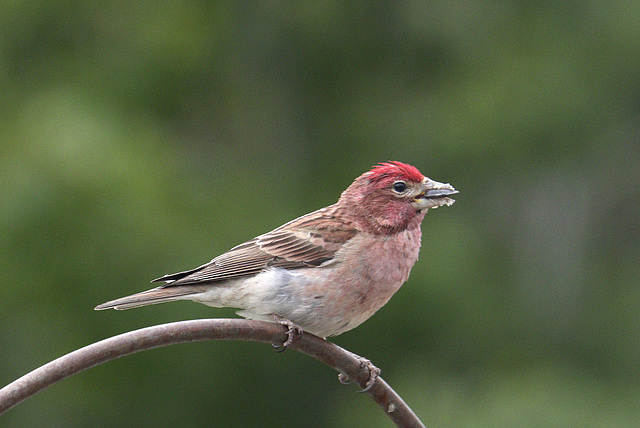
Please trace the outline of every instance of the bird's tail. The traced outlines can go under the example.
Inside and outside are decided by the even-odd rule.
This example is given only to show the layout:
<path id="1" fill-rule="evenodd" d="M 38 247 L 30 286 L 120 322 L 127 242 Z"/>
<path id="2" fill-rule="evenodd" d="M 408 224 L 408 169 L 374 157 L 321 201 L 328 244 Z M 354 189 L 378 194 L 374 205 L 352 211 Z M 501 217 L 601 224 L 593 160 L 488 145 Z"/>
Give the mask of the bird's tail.
<path id="1" fill-rule="evenodd" d="M 110 309 L 123 310 L 178 300 L 189 300 L 189 296 L 203 292 L 202 287 L 192 286 L 179 286 L 174 287 L 168 286 L 163 286 L 152 289 L 128 296 L 106 302 L 95 307 L 94 310 L 103 310 Z"/>

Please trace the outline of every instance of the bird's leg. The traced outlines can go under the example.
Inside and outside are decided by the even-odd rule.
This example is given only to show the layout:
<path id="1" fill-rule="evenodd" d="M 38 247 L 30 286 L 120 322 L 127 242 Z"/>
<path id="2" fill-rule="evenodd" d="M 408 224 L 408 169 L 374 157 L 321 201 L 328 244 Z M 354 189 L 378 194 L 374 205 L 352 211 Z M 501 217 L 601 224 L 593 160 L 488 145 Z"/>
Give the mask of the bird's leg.
<path id="1" fill-rule="evenodd" d="M 361 368 L 367 368 L 369 372 L 369 378 L 366 383 L 364 388 L 359 392 L 365 392 L 369 390 L 373 385 L 380 374 L 381 370 L 372 364 L 371 361 L 363 357 L 353 354 L 359 361 Z M 348 376 L 341 372 L 338 376 L 338 380 L 343 384 L 349 384 L 350 382 Z"/>
<path id="2" fill-rule="evenodd" d="M 273 314 L 272 317 L 276 323 L 280 324 L 287 327 L 287 340 L 281 345 L 272 345 L 277 352 L 284 352 L 290 344 L 299 339 L 303 332 L 302 328 L 291 321 L 285 318 L 275 314 Z"/>

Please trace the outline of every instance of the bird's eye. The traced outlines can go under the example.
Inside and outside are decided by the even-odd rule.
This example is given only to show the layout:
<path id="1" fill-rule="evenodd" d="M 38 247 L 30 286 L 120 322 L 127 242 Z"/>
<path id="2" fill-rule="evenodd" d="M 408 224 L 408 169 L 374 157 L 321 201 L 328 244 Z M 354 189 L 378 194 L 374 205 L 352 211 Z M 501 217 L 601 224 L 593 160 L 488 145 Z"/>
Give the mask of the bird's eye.
<path id="1" fill-rule="evenodd" d="M 393 191 L 397 193 L 401 193 L 405 192 L 407 188 L 407 184 L 405 182 L 401 181 L 396 181 L 393 185 L 392 187 Z"/>

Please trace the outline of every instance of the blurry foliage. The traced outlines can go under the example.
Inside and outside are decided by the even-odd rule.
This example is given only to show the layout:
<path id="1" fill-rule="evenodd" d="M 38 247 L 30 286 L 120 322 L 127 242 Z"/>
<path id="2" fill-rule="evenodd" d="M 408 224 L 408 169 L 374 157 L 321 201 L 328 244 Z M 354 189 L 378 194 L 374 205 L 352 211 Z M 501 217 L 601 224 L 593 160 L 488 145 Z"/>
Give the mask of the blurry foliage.
<path id="1" fill-rule="evenodd" d="M 636 2 L 336 2 L 54 2 L 17 0 L 0 3 L 0 274 L 0 381 L 3 385 L 59 355 L 114 334 L 152 324 L 198 317 L 233 316 L 233 312 L 183 302 L 124 312 L 93 312 L 93 305 L 146 288 L 153 277 L 201 264 L 234 245 L 335 200 L 351 180 L 375 163 L 391 159 L 412 163 L 434 179 L 450 182 L 461 191 L 456 205 L 429 213 L 423 226 L 423 251 L 409 281 L 384 309 L 362 326 L 335 339 L 337 343 L 372 359 L 428 426 L 636 426 L 640 420 L 640 286 L 640 166 L 640 3 Z M 89 371 L 49 388 L 1 417 L 1 426 L 389 426 L 390 422 L 368 399 L 337 383 L 334 372 L 296 353 L 275 354 L 266 346 L 235 343 L 200 343 L 146 352 Z"/>

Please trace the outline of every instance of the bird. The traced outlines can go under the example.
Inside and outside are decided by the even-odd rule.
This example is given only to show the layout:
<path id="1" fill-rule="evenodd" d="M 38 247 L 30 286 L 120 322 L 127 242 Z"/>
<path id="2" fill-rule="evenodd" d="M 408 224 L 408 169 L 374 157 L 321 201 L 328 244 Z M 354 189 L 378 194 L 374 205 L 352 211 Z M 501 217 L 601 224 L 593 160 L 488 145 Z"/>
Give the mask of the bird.
<path id="1" fill-rule="evenodd" d="M 388 161 L 377 164 L 354 180 L 334 204 L 309 213 L 234 247 L 199 267 L 163 276 L 151 281 L 163 284 L 155 288 L 98 305 L 95 310 L 115 309 L 120 310 L 179 300 L 190 300 L 214 307 L 229 307 L 238 309 L 238 315 L 251 319 L 280 323 L 289 327 L 286 346 L 304 331 L 324 338 L 338 335 L 359 326 L 388 302 L 406 280 L 418 256 L 421 244 L 421 224 L 428 210 L 455 203 L 449 196 L 459 193 L 453 186 L 426 178 L 416 167 L 397 161 Z"/>

